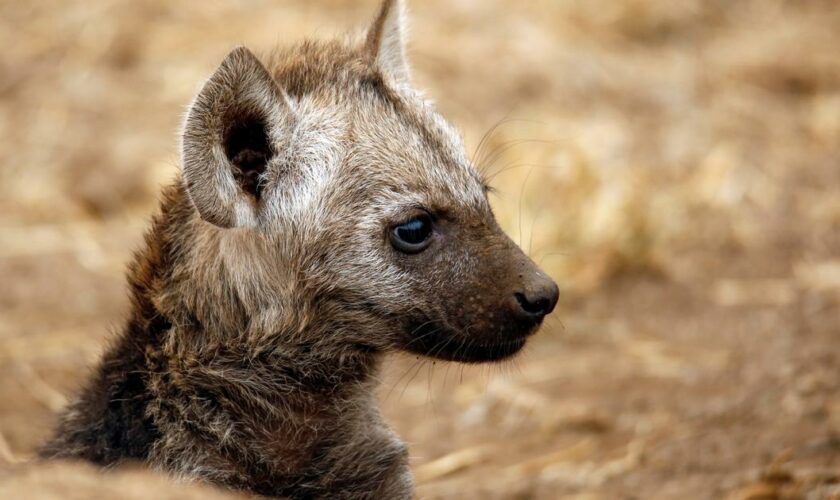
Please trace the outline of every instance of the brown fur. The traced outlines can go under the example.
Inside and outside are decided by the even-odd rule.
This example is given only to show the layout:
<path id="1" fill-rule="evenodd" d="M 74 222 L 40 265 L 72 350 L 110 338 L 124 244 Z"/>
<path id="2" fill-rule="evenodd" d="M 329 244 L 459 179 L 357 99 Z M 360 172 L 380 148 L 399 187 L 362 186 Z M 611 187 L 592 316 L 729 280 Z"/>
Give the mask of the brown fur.
<path id="1" fill-rule="evenodd" d="M 184 478 L 195 478 L 268 496 L 351 498 L 408 498 L 412 490 L 406 448 L 381 419 L 373 393 L 381 354 L 398 349 L 465 362 L 493 361 L 516 354 L 556 302 L 557 289 L 498 227 L 488 204 L 483 179 L 465 157 L 459 137 L 410 86 L 402 55 L 402 3 L 387 0 L 365 42 L 308 42 L 274 55 L 268 71 L 247 49 L 236 49 L 205 85 L 190 110 L 184 129 L 183 176 L 164 192 L 159 213 L 129 271 L 133 312 L 119 337 L 105 355 L 91 383 L 63 417 L 55 438 L 44 448 L 44 456 L 81 458 L 107 465 L 134 458 Z M 390 229 L 421 212 L 431 214 L 435 230 L 427 250 L 416 254 L 401 253 L 389 244 Z M 526 298 L 540 301 L 539 314 L 524 312 Z"/>

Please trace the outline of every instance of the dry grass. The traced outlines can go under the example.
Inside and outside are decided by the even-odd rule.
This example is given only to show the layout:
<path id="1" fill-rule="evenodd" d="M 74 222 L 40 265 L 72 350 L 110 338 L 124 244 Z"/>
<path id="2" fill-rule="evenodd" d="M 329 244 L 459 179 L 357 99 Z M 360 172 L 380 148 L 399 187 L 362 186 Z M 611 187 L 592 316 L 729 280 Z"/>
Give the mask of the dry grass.
<path id="1" fill-rule="evenodd" d="M 413 1 L 413 57 L 416 76 L 475 149 L 489 128 L 479 155 L 499 192 L 493 201 L 504 226 L 565 287 L 565 298 L 556 317 L 522 357 L 509 366 L 471 368 L 407 359 L 394 360 L 385 378 L 382 399 L 395 428 L 410 442 L 422 498 L 836 498 L 840 493 L 840 127 L 840 8 L 834 0 L 624 0 L 450 1 Z M 14 2 L 0 1 L 0 339 L 0 464 L 0 497 L 54 498 L 75 487 L 83 497 L 125 495 L 183 497 L 185 491 L 135 471 L 103 476 L 84 468 L 64 474 L 24 463 L 100 351 L 109 328 L 119 325 L 124 306 L 122 269 L 154 205 L 157 190 L 177 169 L 176 134 L 182 106 L 230 47 L 241 42 L 260 50 L 308 35 L 327 36 L 370 18 L 375 1 L 193 2 L 107 0 Z"/>

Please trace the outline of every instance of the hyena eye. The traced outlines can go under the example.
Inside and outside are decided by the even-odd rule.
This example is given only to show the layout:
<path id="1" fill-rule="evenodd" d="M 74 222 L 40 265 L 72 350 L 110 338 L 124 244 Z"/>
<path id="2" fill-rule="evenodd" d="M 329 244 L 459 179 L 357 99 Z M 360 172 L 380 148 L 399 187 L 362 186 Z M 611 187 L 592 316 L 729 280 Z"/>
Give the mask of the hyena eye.
<path id="1" fill-rule="evenodd" d="M 390 234 L 391 243 L 395 249 L 401 252 L 409 254 L 419 253 L 427 247 L 431 241 L 432 231 L 432 221 L 430 215 L 424 214 L 415 217 L 405 222 L 394 227 Z"/>

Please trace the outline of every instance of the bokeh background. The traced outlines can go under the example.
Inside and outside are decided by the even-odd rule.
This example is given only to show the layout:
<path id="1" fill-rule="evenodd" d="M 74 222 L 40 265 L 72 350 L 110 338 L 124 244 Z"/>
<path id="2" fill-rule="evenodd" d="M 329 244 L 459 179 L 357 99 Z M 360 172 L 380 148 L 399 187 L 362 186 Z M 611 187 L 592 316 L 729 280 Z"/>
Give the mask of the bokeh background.
<path id="1" fill-rule="evenodd" d="M 840 498 L 840 2 L 833 0 L 414 0 L 412 6 L 411 54 L 416 82 L 461 129 L 498 191 L 492 199 L 504 228 L 563 286 L 560 308 L 522 356 L 505 365 L 470 367 L 396 356 L 383 375 L 382 402 L 389 419 L 409 444 L 421 498 L 733 498 Z M 325 37 L 366 26 L 376 10 L 376 0 L 173 1 L 169 0 L 0 0 L 0 494 L 5 498 L 213 498 L 225 495 L 196 486 L 176 486 L 141 469 L 101 474 L 81 465 L 35 465 L 28 461 L 126 313 L 124 268 L 165 185 L 177 171 L 177 132 L 185 104 L 232 46 L 243 43 L 262 53 L 305 36 Z"/>

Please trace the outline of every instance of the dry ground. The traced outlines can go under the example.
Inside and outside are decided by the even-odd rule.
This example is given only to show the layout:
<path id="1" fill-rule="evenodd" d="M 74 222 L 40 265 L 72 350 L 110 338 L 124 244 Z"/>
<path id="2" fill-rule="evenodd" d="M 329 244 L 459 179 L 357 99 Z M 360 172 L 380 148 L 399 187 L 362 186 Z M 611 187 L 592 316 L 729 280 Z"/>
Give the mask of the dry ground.
<path id="1" fill-rule="evenodd" d="M 564 299 L 549 325 L 516 361 L 500 367 L 464 367 L 407 358 L 393 360 L 383 378 L 382 401 L 392 423 L 410 445 L 421 498 L 840 498 L 840 5 L 836 0 L 457 0 L 414 0 L 412 55 L 417 80 L 462 129 L 472 149 L 492 126 L 479 155 L 499 192 L 493 200 L 504 226 L 564 286 Z M 231 46 L 242 42 L 260 51 L 305 35 L 328 36 L 369 20 L 375 1 L 323 0 L 254 1 L 0 0 L 0 491 L 1 498 L 162 498 L 209 498 L 223 494 L 181 485 L 135 470 L 100 473 L 82 466 L 37 466 L 26 462 L 124 314 L 123 268 L 155 203 L 156 193 L 177 168 L 176 135 L 181 112 L 198 85 Z"/>

